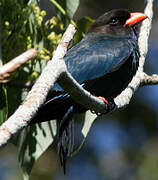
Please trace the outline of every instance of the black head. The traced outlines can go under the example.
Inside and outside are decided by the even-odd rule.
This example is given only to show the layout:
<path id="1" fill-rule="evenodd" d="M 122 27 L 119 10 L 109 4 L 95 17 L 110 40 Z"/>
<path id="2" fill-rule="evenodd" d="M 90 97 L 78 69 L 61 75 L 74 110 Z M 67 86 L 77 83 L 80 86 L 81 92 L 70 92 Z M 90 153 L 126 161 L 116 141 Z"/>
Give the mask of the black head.
<path id="1" fill-rule="evenodd" d="M 131 27 L 129 22 L 128 26 L 127 23 L 126 25 L 127 20 L 131 20 L 131 13 L 129 11 L 122 9 L 116 9 L 107 12 L 98 18 L 92 25 L 89 31 L 90 32 L 96 32 L 105 33 L 111 35 L 122 36 L 128 35 L 132 33 L 133 33 L 133 26 L 138 23 L 145 19 L 136 21 L 135 20 Z M 141 13 L 136 13 L 141 15 L 143 14 Z M 133 23 L 133 18 L 132 21 Z M 133 12 L 132 14 L 134 14 Z"/>
<path id="2" fill-rule="evenodd" d="M 114 9 L 116 10 L 112 10 L 107 12 L 98 18 L 95 22 L 92 27 L 98 27 L 106 25 L 109 25 L 107 24 L 114 26 L 120 25 L 124 25 L 126 21 L 130 16 L 130 14 L 127 10 L 119 9 Z"/>

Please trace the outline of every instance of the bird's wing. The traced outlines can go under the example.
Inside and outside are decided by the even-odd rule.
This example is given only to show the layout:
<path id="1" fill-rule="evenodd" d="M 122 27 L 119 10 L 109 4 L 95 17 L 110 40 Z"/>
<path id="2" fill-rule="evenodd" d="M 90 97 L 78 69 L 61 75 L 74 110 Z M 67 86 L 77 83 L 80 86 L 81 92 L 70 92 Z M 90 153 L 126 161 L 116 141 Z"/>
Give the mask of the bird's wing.
<path id="1" fill-rule="evenodd" d="M 100 35 L 96 36 L 88 36 L 75 46 L 69 50 L 65 58 L 64 57 L 67 67 L 68 70 L 75 79 L 81 84 L 85 82 L 86 81 L 101 77 L 105 75 L 110 72 L 114 71 L 120 67 L 131 55 L 135 56 L 134 53 L 138 51 L 136 46 L 136 42 L 132 39 L 128 38 L 116 38 L 103 35 Z M 59 88 L 58 86 L 57 89 Z"/>

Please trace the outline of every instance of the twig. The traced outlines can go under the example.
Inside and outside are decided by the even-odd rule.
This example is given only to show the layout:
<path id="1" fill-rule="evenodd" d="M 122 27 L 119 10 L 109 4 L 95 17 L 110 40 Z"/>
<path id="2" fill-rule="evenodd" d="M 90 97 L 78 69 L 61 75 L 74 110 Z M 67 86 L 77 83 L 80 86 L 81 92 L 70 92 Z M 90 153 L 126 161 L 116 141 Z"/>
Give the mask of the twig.
<path id="1" fill-rule="evenodd" d="M 143 69 L 147 52 L 148 48 L 148 40 L 151 27 L 152 20 L 153 14 L 153 1 L 155 0 L 148 0 L 147 3 L 144 13 L 148 16 L 148 19 L 142 23 L 142 25 L 140 31 L 138 43 L 140 51 L 140 56 L 141 54 L 139 61 L 139 67 L 137 72 L 135 76 L 132 80 L 128 86 L 120 95 L 115 98 L 116 109 L 121 108 L 123 108 L 128 105 L 134 93 L 138 88 L 140 86 L 141 80 L 142 80 L 144 76 Z"/>
<path id="2" fill-rule="evenodd" d="M 17 57 L 7 63 L 1 67 L 0 68 L 0 82 L 8 81 L 7 80 L 7 78 L 11 75 L 9 74 L 13 72 L 20 67 L 25 63 L 30 60 L 36 57 L 37 55 L 37 51 L 34 49 L 29 49 L 29 50 L 23 53 Z"/>
<path id="3" fill-rule="evenodd" d="M 158 74 L 154 74 L 150 76 L 151 75 L 147 75 L 145 72 L 144 75 L 142 79 L 140 81 L 140 86 L 154 85 L 158 85 Z"/>
<path id="4" fill-rule="evenodd" d="M 71 75 L 71 74 L 66 71 L 62 74 L 62 75 L 59 82 L 58 80 L 58 82 L 63 89 L 71 95 L 72 99 L 88 109 L 89 109 L 99 114 L 103 114 L 107 112 L 107 107 L 104 102 L 100 99 L 94 96 L 89 92 L 83 89 Z"/>

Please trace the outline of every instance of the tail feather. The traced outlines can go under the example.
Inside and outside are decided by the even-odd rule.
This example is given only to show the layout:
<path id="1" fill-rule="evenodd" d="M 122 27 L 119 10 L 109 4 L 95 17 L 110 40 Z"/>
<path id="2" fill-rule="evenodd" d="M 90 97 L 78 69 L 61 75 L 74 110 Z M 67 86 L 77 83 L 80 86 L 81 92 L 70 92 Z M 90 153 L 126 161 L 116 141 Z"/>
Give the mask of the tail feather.
<path id="1" fill-rule="evenodd" d="M 73 150 L 74 140 L 74 128 L 73 111 L 73 107 L 72 105 L 62 119 L 59 126 L 59 132 L 58 149 L 58 153 L 60 157 L 60 161 L 62 166 L 63 166 L 64 174 L 66 173 L 66 165 L 67 159 L 71 154 Z"/>
<path id="2" fill-rule="evenodd" d="M 34 124 L 42 122 L 49 121 L 55 119 L 62 119 L 65 114 L 70 107 L 71 105 L 72 107 L 72 101 L 69 95 L 67 94 L 63 94 L 54 97 L 48 101 L 46 101 L 38 111 L 36 115 L 32 119 L 30 123 L 30 124 Z"/>
<path id="3" fill-rule="evenodd" d="M 62 94 L 60 95 L 55 97 L 46 102 L 39 110 L 36 116 L 31 120 L 30 125 L 42 122 L 49 121 L 55 119 L 57 119 L 58 127 L 58 142 L 57 146 L 58 148 L 58 152 L 60 159 L 61 165 L 63 166 L 64 174 L 66 173 L 66 165 L 67 159 L 71 154 L 73 150 L 74 140 L 74 129 L 73 110 L 73 104 L 71 99 L 69 95 L 67 94 Z"/>

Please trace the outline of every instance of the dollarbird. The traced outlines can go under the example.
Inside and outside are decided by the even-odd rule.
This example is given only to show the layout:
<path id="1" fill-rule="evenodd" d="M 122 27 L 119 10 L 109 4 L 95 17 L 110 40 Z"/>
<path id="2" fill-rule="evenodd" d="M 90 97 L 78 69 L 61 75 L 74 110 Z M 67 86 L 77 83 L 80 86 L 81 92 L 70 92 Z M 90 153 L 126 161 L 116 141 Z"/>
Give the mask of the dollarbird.
<path id="1" fill-rule="evenodd" d="M 64 58 L 67 68 L 73 77 L 81 86 L 92 94 L 101 98 L 106 103 L 109 110 L 115 106 L 114 98 L 122 92 L 128 85 L 136 73 L 139 63 L 139 58 L 140 54 L 137 42 L 138 38 L 137 31 L 137 24 L 148 18 L 145 14 L 137 12 L 133 13 L 123 9 L 116 9 L 107 12 L 98 18 L 96 20 L 91 26 L 84 39 L 83 39 L 77 44 L 69 50 Z M 84 113 L 87 109 L 76 102 L 74 102 L 70 95 L 66 92 L 56 83 L 54 87 L 50 91 L 48 96 L 45 102 L 31 121 L 30 124 L 33 124 L 56 119 L 58 123 L 58 151 L 61 163 L 64 169 L 64 173 L 66 170 L 66 162 L 73 150 L 73 113 Z"/>

